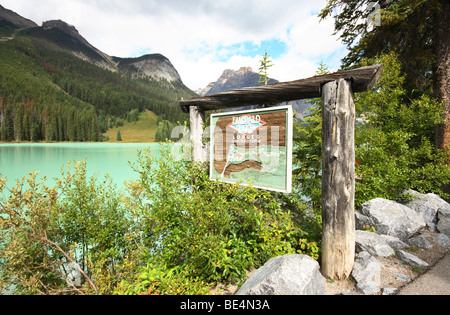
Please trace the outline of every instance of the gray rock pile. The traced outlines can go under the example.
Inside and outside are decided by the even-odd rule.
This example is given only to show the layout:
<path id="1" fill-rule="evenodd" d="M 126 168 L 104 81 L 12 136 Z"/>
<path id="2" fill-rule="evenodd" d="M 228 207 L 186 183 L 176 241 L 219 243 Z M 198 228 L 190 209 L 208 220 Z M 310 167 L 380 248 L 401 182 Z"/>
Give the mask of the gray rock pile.
<path id="1" fill-rule="evenodd" d="M 412 197 L 412 200 L 408 200 L 403 202 L 406 206 L 414 210 L 419 213 L 423 213 L 424 215 L 428 230 L 431 232 L 438 232 L 443 233 L 448 236 L 450 236 L 450 204 L 435 194 L 422 194 L 413 190 L 408 190 L 404 193 Z"/>
<path id="2" fill-rule="evenodd" d="M 381 280 L 384 267 L 378 260 L 383 258 L 395 256 L 403 263 L 414 267 L 427 268 L 428 263 L 405 250 L 411 246 L 419 248 L 428 249 L 433 247 L 432 241 L 443 247 L 450 248 L 450 204 L 434 194 L 421 194 L 411 189 L 402 194 L 410 197 L 397 202 L 379 198 L 367 202 L 355 213 L 356 223 L 356 257 L 352 275 L 356 282 L 356 289 L 363 294 L 382 294 L 386 295 L 395 294 L 397 288 L 387 287 L 382 287 Z M 326 295 L 326 279 L 321 275 L 319 263 L 306 255 L 287 255 L 274 258 L 269 261 L 249 278 L 236 294 L 241 295 L 267 295 L 271 294 L 286 295 Z M 392 270 L 393 275 L 400 281 L 407 282 L 412 281 L 408 275 Z M 377 232 L 367 232 L 372 228 Z"/>
<path id="3" fill-rule="evenodd" d="M 409 189 L 405 193 L 410 199 L 397 202 L 379 198 L 367 202 L 355 213 L 356 221 L 356 248 L 357 256 L 352 274 L 357 283 L 356 288 L 363 294 L 373 294 L 382 292 L 384 294 L 393 294 L 396 289 L 388 288 L 381 288 L 380 275 L 382 266 L 377 262 L 376 257 L 388 257 L 394 255 L 402 262 L 414 267 L 428 268 L 428 263 L 403 249 L 412 246 L 425 249 L 432 248 L 431 240 L 444 247 L 450 247 L 449 226 L 450 205 L 438 196 L 434 194 L 422 194 Z M 369 227 L 375 228 L 376 233 L 364 231 Z M 410 281 L 406 275 L 398 274 L 397 277 Z M 436 234 L 429 234 L 427 230 Z"/>

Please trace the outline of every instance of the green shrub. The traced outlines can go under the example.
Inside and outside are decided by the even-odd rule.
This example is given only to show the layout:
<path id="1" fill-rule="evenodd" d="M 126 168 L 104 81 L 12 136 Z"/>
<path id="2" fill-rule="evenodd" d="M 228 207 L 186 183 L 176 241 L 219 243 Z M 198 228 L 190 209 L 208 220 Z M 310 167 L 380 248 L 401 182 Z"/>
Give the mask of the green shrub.
<path id="1" fill-rule="evenodd" d="M 300 238 L 306 238 L 306 233 L 296 225 L 290 213 L 281 208 L 279 199 L 273 194 L 250 187 L 226 184 L 209 180 L 208 174 L 203 165 L 173 160 L 166 148 L 160 160 L 156 161 L 148 151 L 141 152 L 135 169 L 140 175 L 140 179 L 130 184 L 130 189 L 135 193 L 133 197 L 136 218 L 141 226 L 143 233 L 140 239 L 143 247 L 148 248 L 148 260 L 153 261 L 157 260 L 169 269 L 183 266 L 183 270 L 187 270 L 189 276 L 209 282 L 240 280 L 246 277 L 245 271 L 260 266 L 274 256 L 301 252 Z"/>
<path id="2" fill-rule="evenodd" d="M 70 163 L 52 188 L 45 186 L 46 179 L 36 182 L 36 172 L 18 181 L 10 190 L 6 188 L 5 180 L 0 178 L 0 230 L 2 237 L 0 241 L 0 290 L 10 290 L 17 294 L 206 294 L 213 283 L 228 281 L 241 282 L 246 278 L 246 271 L 259 267 L 272 257 L 285 254 L 306 253 L 317 259 L 320 253 L 318 225 L 315 218 L 306 212 L 306 208 L 295 195 L 278 194 L 252 188 L 210 181 L 204 165 L 183 162 L 172 158 L 169 147 L 164 147 L 161 158 L 156 160 L 147 149 L 139 154 L 137 163 L 133 167 L 139 176 L 139 180 L 132 180 L 127 183 L 127 190 L 118 189 L 107 175 L 102 181 L 96 175 L 87 177 L 85 162 Z M 71 271 L 69 265 L 82 277 L 79 285 L 66 281 Z"/>
<path id="3" fill-rule="evenodd" d="M 175 267 L 170 269 L 165 265 L 149 264 L 144 267 L 139 269 L 139 273 L 137 273 L 133 282 L 122 280 L 115 290 L 115 294 L 122 295 L 203 295 L 211 294 L 208 291 L 210 284 L 196 277 L 194 279 L 184 267 Z"/>
<path id="4" fill-rule="evenodd" d="M 125 209 L 121 203 L 122 196 L 107 176 L 100 184 L 95 175 L 90 178 L 86 177 L 86 162 L 77 162 L 72 174 L 70 162 L 68 172 L 62 175 L 53 188 L 47 188 L 45 176 L 40 182 L 35 181 L 38 173 L 32 173 L 20 180 L 7 193 L 4 179 L 0 181 L 0 217 L 0 226 L 2 238 L 0 244 L 0 269 L 1 275 L 0 290 L 13 288 L 15 294 L 61 294 L 94 292 L 99 293 L 112 293 L 111 287 L 120 280 L 116 272 L 119 265 L 124 263 L 124 259 L 133 248 L 133 244 L 128 242 L 127 233 L 131 225 L 124 213 Z M 76 265 L 82 277 L 81 285 L 76 287 L 66 282 L 69 272 L 69 264 Z"/>

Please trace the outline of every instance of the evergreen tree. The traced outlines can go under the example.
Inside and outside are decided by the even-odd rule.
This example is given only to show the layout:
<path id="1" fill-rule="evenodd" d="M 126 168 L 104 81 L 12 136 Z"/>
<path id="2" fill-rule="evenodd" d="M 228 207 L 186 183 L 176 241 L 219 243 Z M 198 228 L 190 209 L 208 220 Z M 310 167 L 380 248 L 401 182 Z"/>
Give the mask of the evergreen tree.
<path id="1" fill-rule="evenodd" d="M 23 130 L 23 141 L 29 141 L 30 139 L 30 124 L 29 113 L 27 112 L 26 111 L 23 117 L 23 123 L 22 121 Z"/>
<path id="2" fill-rule="evenodd" d="M 443 109 L 443 122 L 435 127 L 435 142 L 437 147 L 443 149 L 448 148 L 447 163 L 450 167 L 450 61 L 450 0 L 419 0 L 415 1 L 405 0 L 378 0 L 375 7 L 372 0 L 329 0 L 319 16 L 325 18 L 335 13 L 335 29 L 351 52 L 344 60 L 345 66 L 350 67 L 357 64 L 364 58 L 374 58 L 383 53 L 395 52 L 401 65 L 402 70 L 405 75 L 404 87 L 407 92 L 406 97 L 419 98 L 424 94 L 436 97 Z M 371 22 L 373 18 L 379 19 L 375 28 Z"/>
<path id="3" fill-rule="evenodd" d="M 411 100 L 404 96 L 408 93 L 403 85 L 405 78 L 395 54 L 389 54 L 373 60 L 364 60 L 357 66 L 366 66 L 383 62 L 385 67 L 381 78 L 373 90 L 355 95 L 355 104 L 360 123 L 357 124 L 355 133 L 356 173 L 358 179 L 356 183 L 355 204 L 358 206 L 368 200 L 378 197 L 395 200 L 402 191 L 409 188 L 424 192 L 433 192 L 446 197 L 440 186 L 450 181 L 450 169 L 445 165 L 445 153 L 433 145 L 433 129 L 442 121 L 440 104 L 427 95 Z M 322 134 L 321 115 L 321 103 L 318 98 L 311 113 L 301 125 L 297 125 L 294 150 L 294 164 L 298 166 L 295 171 L 295 181 L 301 194 L 307 197 L 315 210 L 321 207 L 321 173 L 322 153 L 321 138 Z"/>
<path id="4" fill-rule="evenodd" d="M 267 85 L 269 80 L 268 69 L 273 66 L 273 61 L 268 58 L 270 58 L 270 54 L 269 56 L 266 49 L 264 56 L 263 54 L 263 56 L 261 61 L 260 62 L 260 66 L 259 71 L 260 79 L 259 84 L 262 84 Z"/>
<path id="5" fill-rule="evenodd" d="M 19 142 L 23 140 L 23 122 L 24 112 L 24 108 L 23 104 L 16 104 L 16 112 L 14 122 L 14 129 L 15 141 Z"/>
<path id="6" fill-rule="evenodd" d="M 9 142 L 14 141 L 14 115 L 13 108 L 11 103 L 8 103 L 5 110 L 3 123 L 5 124 L 5 128 L 4 141 L 8 141 Z"/>
<path id="7" fill-rule="evenodd" d="M 116 138 L 117 141 L 122 141 L 122 139 L 121 135 L 120 130 L 118 130 Z"/>

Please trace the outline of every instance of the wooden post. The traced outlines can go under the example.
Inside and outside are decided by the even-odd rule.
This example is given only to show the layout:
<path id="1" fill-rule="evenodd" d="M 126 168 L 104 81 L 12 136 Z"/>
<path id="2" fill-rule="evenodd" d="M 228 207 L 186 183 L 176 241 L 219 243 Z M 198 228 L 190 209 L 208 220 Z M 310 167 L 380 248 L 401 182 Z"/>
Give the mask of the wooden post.
<path id="1" fill-rule="evenodd" d="M 354 264 L 355 254 L 355 228 L 354 205 L 355 183 L 355 153 L 354 142 L 355 120 L 355 110 L 354 97 L 351 84 L 348 80 L 340 79 L 324 84 L 323 89 L 323 102 L 322 161 L 323 165 L 322 176 L 322 217 L 323 225 L 322 248 L 322 274 L 328 279 L 342 280 L 349 277 Z"/>
<path id="2" fill-rule="evenodd" d="M 355 166 L 354 145 L 355 113 L 353 93 L 369 91 L 375 85 L 382 73 L 383 65 L 375 65 L 321 76 L 264 86 L 245 88 L 187 100 L 180 102 L 181 109 L 186 113 L 194 106 L 199 106 L 201 111 L 240 107 L 260 104 L 277 103 L 293 100 L 316 98 L 322 96 L 324 101 L 323 112 L 323 150 L 322 197 L 323 219 L 322 270 L 323 275 L 332 279 L 344 279 L 350 276 L 354 264 L 355 242 L 355 228 L 354 207 L 355 179 L 354 170 Z M 201 140 L 201 128 L 192 135 L 194 142 L 195 159 L 205 161 L 204 155 L 199 153 L 203 147 Z M 201 115 L 196 108 L 191 110 L 191 126 L 197 125 L 192 121 L 196 117 L 203 122 Z"/>
<path id="3" fill-rule="evenodd" d="M 192 106 L 189 108 L 190 112 L 191 139 L 193 146 L 193 158 L 194 162 L 206 162 L 206 156 L 202 139 L 203 135 L 203 129 L 205 118 L 204 111 L 197 106 Z"/>

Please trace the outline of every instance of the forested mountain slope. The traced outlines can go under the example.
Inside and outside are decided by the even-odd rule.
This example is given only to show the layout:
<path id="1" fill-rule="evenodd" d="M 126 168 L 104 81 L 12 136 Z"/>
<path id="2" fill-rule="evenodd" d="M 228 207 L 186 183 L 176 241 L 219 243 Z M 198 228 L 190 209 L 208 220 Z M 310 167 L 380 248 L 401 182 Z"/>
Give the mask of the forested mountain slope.
<path id="1" fill-rule="evenodd" d="M 0 86 L 0 141 L 101 141 L 103 133 L 109 128 L 115 127 L 127 120 L 137 119 L 138 113 L 147 109 L 154 112 L 160 119 L 173 123 L 186 120 L 186 115 L 182 113 L 177 104 L 179 99 L 196 95 L 181 82 L 181 78 L 169 81 L 167 77 L 155 75 L 145 66 L 146 62 L 155 65 L 155 58 L 165 64 L 161 67 L 170 68 L 170 61 L 162 55 L 149 55 L 137 58 L 125 59 L 123 63 L 119 58 L 110 57 L 89 44 L 73 27 L 61 21 L 52 21 L 44 23 L 42 27 L 35 26 L 25 27 L 12 23 L 20 19 L 4 8 L 0 6 Z M 133 59 L 140 63 L 141 69 L 134 64 Z M 11 16 L 15 17 L 14 21 L 9 21 Z M 171 75 L 176 73 L 176 70 L 171 70 Z"/>

